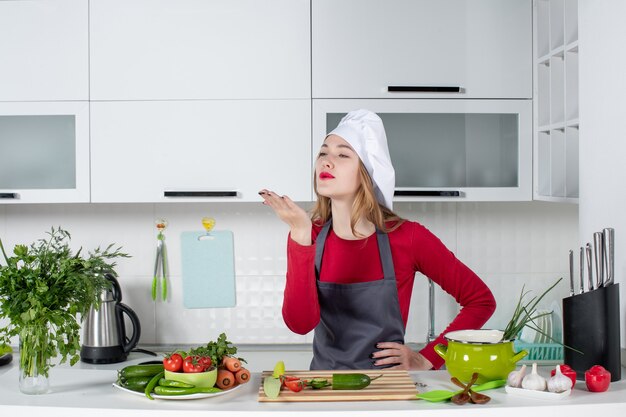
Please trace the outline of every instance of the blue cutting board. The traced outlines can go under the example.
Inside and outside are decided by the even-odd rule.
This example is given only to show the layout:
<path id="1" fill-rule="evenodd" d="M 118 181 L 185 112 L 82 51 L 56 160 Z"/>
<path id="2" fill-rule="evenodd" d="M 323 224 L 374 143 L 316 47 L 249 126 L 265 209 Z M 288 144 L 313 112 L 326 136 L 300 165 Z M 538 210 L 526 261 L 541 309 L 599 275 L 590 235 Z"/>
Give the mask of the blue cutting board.
<path id="1" fill-rule="evenodd" d="M 235 268 L 234 263 L 234 241 L 232 231 L 214 230 L 210 232 L 211 239 L 198 239 L 206 236 L 206 232 L 182 232 L 181 237 L 183 294 L 184 308 L 201 308 L 234 307 L 236 303 Z"/>

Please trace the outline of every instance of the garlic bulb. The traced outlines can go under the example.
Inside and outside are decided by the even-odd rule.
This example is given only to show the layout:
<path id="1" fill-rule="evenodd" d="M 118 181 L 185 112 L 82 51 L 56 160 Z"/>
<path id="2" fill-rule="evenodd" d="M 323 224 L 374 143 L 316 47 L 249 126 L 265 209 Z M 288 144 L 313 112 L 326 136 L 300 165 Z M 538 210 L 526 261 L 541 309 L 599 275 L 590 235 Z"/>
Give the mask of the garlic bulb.
<path id="1" fill-rule="evenodd" d="M 507 384 L 508 386 L 518 388 L 522 386 L 522 380 L 523 380 L 526 369 L 526 365 L 522 365 L 522 366 L 519 371 L 515 370 L 510 372 L 507 378 Z"/>
<path id="2" fill-rule="evenodd" d="M 531 374 L 525 376 L 522 381 L 522 388 L 527 389 L 541 391 L 545 391 L 546 389 L 547 383 L 546 379 L 537 373 L 537 364 L 533 362 Z"/>
<path id="3" fill-rule="evenodd" d="M 548 391 L 552 392 L 559 393 L 566 391 L 572 387 L 572 380 L 568 377 L 562 374 L 560 367 L 560 365 L 556 365 L 556 371 L 554 376 L 549 379 L 547 385 Z"/>

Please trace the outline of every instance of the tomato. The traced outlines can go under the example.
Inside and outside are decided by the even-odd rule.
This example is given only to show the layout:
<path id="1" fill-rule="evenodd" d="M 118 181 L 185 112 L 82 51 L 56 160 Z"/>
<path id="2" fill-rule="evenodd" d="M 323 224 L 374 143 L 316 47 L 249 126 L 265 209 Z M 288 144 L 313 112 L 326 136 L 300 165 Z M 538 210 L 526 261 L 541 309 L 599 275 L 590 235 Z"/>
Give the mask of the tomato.
<path id="1" fill-rule="evenodd" d="M 206 370 L 204 366 L 199 363 L 199 356 L 187 356 L 184 360 L 182 365 L 183 369 L 183 372 L 188 373 L 196 373 L 203 372 Z"/>
<path id="2" fill-rule="evenodd" d="M 285 385 L 289 390 L 293 392 L 297 392 L 301 391 L 304 387 L 304 382 L 298 378 L 291 380 L 285 380 Z"/>
<path id="3" fill-rule="evenodd" d="M 610 372 L 603 367 L 599 365 L 595 365 L 585 372 L 585 380 L 588 390 L 592 392 L 603 392 L 607 390 L 610 384 L 611 380 L 611 376 Z"/>
<path id="4" fill-rule="evenodd" d="M 202 357 L 198 357 L 198 363 L 203 366 L 204 366 L 205 370 L 207 370 L 211 367 L 212 363 L 211 357 L 207 356 L 200 356 Z"/>
<path id="5" fill-rule="evenodd" d="M 575 370 L 574 370 L 569 366 L 565 364 L 561 365 L 560 366 L 561 373 L 571 379 L 572 383 L 572 389 L 573 389 L 576 383 L 577 374 Z M 551 376 L 555 375 L 556 371 L 554 368 L 551 372 Z"/>
<path id="6" fill-rule="evenodd" d="M 175 353 L 168 356 L 163 359 L 163 363 L 164 369 L 173 372 L 179 372 L 181 369 L 183 363 L 183 359 L 181 355 L 177 353 Z"/>
<path id="7" fill-rule="evenodd" d="M 285 387 L 287 382 L 290 381 L 295 381 L 300 380 L 300 378 L 292 376 L 285 375 L 281 375 L 280 378 L 282 387 Z"/>

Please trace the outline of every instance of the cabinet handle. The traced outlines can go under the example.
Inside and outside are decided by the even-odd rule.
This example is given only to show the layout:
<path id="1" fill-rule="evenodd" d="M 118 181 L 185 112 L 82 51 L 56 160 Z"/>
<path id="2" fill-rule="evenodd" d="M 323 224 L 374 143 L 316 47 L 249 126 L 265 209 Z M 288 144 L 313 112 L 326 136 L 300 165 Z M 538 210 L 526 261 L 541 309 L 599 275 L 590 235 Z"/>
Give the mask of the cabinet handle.
<path id="1" fill-rule="evenodd" d="M 18 199 L 19 197 L 20 196 L 16 193 L 0 193 L 0 199 Z"/>
<path id="2" fill-rule="evenodd" d="M 431 190 L 395 190 L 394 196 L 405 196 L 432 197 L 430 196 L 439 197 L 460 197 L 461 195 L 459 191 L 453 191 Z"/>
<path id="3" fill-rule="evenodd" d="M 227 191 L 164 191 L 164 197 L 237 197 L 237 191 L 225 190 Z"/>
<path id="4" fill-rule="evenodd" d="M 388 86 L 388 92 L 416 92 L 439 93 L 461 93 L 461 87 L 457 86 Z"/>

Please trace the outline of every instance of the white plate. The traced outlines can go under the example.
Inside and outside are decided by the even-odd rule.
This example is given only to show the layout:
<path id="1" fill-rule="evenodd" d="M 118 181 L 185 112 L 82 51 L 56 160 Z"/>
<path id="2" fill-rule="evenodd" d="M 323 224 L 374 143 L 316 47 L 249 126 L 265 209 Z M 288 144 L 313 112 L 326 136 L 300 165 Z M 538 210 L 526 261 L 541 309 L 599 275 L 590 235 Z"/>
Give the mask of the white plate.
<path id="1" fill-rule="evenodd" d="M 527 398 L 549 400 L 561 400 L 567 398 L 571 393 L 571 388 L 561 393 L 555 393 L 547 391 L 541 391 L 519 388 L 510 387 L 509 385 L 505 386 L 505 391 L 509 394 Z"/>
<path id="2" fill-rule="evenodd" d="M 187 400 L 208 398 L 222 395 L 230 393 L 238 389 L 243 385 L 238 385 L 233 388 L 219 392 L 213 393 L 201 393 L 186 395 L 160 395 L 152 394 L 152 397 L 156 399 L 173 400 Z M 113 387 L 125 392 L 136 395 L 146 398 L 145 394 L 141 392 L 134 391 L 121 386 L 115 383 L 112 383 Z"/>

